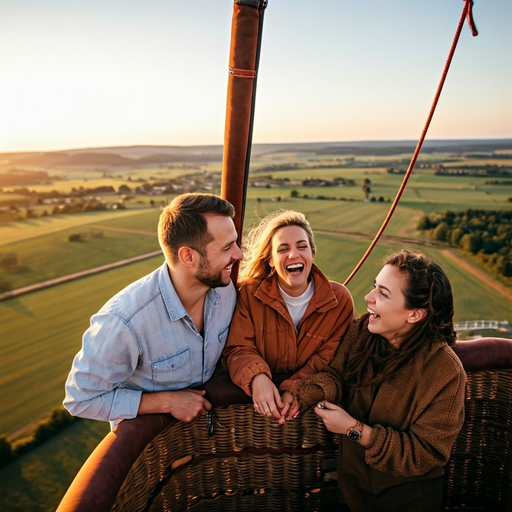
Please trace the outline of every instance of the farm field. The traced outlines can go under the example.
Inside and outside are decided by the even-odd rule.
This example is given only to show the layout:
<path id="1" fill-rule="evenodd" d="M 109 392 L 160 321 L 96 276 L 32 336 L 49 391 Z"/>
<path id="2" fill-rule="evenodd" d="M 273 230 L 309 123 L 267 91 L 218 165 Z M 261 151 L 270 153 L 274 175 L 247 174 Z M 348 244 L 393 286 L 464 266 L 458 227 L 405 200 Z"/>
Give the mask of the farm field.
<path id="1" fill-rule="evenodd" d="M 113 217 L 120 218 L 129 217 L 141 213 L 137 210 L 122 210 L 118 211 L 89 212 L 86 214 L 62 215 L 36 218 L 24 220 L 20 222 L 12 222 L 0 224 L 0 252 L 5 252 L 3 246 L 10 243 L 33 238 L 70 229 L 75 229 L 83 225 L 95 223 L 100 223 Z"/>
<path id="2" fill-rule="evenodd" d="M 32 427 L 63 401 L 65 380 L 91 316 L 114 294 L 128 284 L 158 267 L 164 259 L 160 256 L 74 281 L 0 302 L 0 383 L 4 398 L 0 408 L 0 435 L 5 434 L 12 440 L 27 434 Z M 292 152 L 255 157 L 255 167 L 299 162 L 297 168 L 287 171 L 266 171 L 261 173 L 291 180 L 287 186 L 250 187 L 247 192 L 245 229 L 268 213 L 279 208 L 296 209 L 306 214 L 314 230 L 318 251 L 316 262 L 330 278 L 343 282 L 360 259 L 386 215 L 403 176 L 388 174 L 386 168 L 401 160 L 407 166 L 407 155 L 378 157 L 380 167 L 357 168 L 361 162 L 371 164 L 374 157 L 356 157 L 354 167 L 302 168 L 311 165 L 311 155 Z M 444 267 L 454 287 L 456 321 L 484 319 L 512 321 L 512 286 L 500 284 L 492 275 L 487 280 L 463 266 L 461 261 L 477 269 L 477 264 L 457 249 L 442 245 L 426 246 L 426 236 L 415 228 L 422 215 L 436 211 L 477 209 L 510 209 L 512 204 L 506 200 L 512 196 L 512 182 L 499 185 L 485 184 L 486 178 L 436 176 L 432 170 L 420 168 L 414 172 L 391 221 L 378 245 L 348 286 L 354 298 L 358 315 L 366 310 L 365 297 L 387 253 L 404 247 L 429 253 Z M 167 202 L 169 195 L 138 196 L 127 203 L 127 209 L 41 217 L 0 224 L 0 255 L 17 254 L 19 268 L 15 271 L 0 269 L 11 281 L 15 288 L 157 250 L 156 228 L 161 204 Z M 32 510 L 40 512 L 53 510 L 84 459 L 108 429 L 108 424 L 87 421 L 77 423 L 0 472 L 0 510 Z M 352 178 L 357 184 L 351 187 L 301 187 L 300 180 L 309 176 Z M 137 180 L 152 175 L 158 179 L 198 170 L 126 169 Z M 365 177 L 371 180 L 371 196 L 382 200 L 363 202 L 362 181 Z M 83 186 L 98 186 L 107 182 L 89 169 Z M 79 172 L 57 185 L 64 188 L 83 179 Z M 422 161 L 427 164 L 441 161 L 441 156 L 427 154 Z M 204 164 L 201 169 L 220 170 L 220 164 Z M 69 242 L 69 235 L 81 234 L 81 242 Z M 318 161 L 331 165 L 335 159 L 321 156 Z M 111 182 L 119 185 L 125 179 L 124 175 Z M 291 190 L 298 190 L 300 197 L 292 197 Z M 114 168 L 112 175 L 124 173 Z M 500 162 L 512 164 L 512 159 Z"/>
<path id="3" fill-rule="evenodd" d="M 163 257 L 157 257 L 114 270 L 4 301 L 0 301 L 0 315 L 2 319 L 0 331 L 0 384 L 5 397 L 0 408 L 0 432 L 12 436 L 47 415 L 53 408 L 61 403 L 64 396 L 64 382 L 70 369 L 73 358 L 80 348 L 82 335 L 89 324 L 89 318 L 115 293 L 133 281 L 147 274 L 163 262 Z"/>
<path id="4" fill-rule="evenodd" d="M 1 252 L 9 254 L 16 254 L 21 264 L 9 273 L 10 283 L 13 289 L 25 286 L 125 259 L 159 250 L 159 245 L 154 232 L 137 231 L 136 237 L 133 233 L 110 228 L 105 224 L 93 224 L 65 230 L 34 239 L 30 239 L 9 244 L 3 246 Z M 80 236 L 80 240 L 75 242 L 69 242 L 69 236 Z M 41 242 L 37 251 L 33 251 L 36 242 Z"/>
<path id="5" fill-rule="evenodd" d="M 508 185 L 495 185 L 485 184 L 486 178 L 463 176 L 465 177 L 437 176 L 431 171 L 414 169 L 400 202 L 400 206 L 414 206 L 426 212 L 464 209 L 474 207 L 485 209 L 499 209 L 506 205 L 507 198 L 512 195 L 512 182 Z M 382 196 L 385 201 L 394 199 L 396 193 L 403 179 L 403 175 L 387 174 L 384 168 L 367 170 L 342 168 L 339 169 L 330 169 L 282 171 L 271 173 L 274 178 L 289 178 L 293 177 L 300 180 L 313 176 L 320 176 L 325 179 L 331 179 L 338 177 L 355 180 L 357 186 L 328 187 L 324 188 L 312 187 L 300 187 L 299 191 L 301 195 L 307 194 L 314 197 L 320 194 L 330 197 L 361 201 L 362 197 L 361 185 L 363 178 L 371 179 L 371 196 L 378 198 Z M 268 189 L 258 188 L 248 188 L 248 197 L 257 197 L 268 198 L 279 196 L 288 198 L 295 186 L 291 185 L 284 189 L 275 188 Z"/>

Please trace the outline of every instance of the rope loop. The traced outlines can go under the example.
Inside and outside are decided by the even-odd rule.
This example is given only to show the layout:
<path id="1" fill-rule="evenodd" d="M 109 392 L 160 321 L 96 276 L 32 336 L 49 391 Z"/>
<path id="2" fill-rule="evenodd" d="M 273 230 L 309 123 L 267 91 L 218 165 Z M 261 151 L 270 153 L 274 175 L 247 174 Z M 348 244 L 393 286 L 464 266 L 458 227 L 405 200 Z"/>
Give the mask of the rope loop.
<path id="1" fill-rule="evenodd" d="M 470 29 L 472 34 L 474 37 L 478 35 L 478 31 L 474 22 L 472 11 L 473 4 L 473 0 L 462 0 L 465 2 L 467 9 L 466 18 Z"/>

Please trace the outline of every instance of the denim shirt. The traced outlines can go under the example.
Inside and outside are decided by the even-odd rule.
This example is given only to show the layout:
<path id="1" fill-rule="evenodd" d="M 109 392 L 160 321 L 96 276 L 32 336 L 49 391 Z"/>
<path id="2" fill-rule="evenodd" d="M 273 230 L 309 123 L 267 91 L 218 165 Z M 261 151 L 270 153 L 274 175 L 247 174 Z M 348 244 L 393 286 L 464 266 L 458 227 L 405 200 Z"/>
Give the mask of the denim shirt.
<path id="1" fill-rule="evenodd" d="M 236 293 L 233 283 L 223 288 L 209 289 L 206 294 L 204 310 L 204 338 L 197 330 L 178 297 L 170 279 L 166 262 L 160 268 L 128 286 L 108 301 L 91 319 L 91 325 L 84 334 L 82 348 L 76 356 L 66 383 L 66 394 L 63 404 L 72 415 L 113 422 L 136 417 L 143 392 L 169 391 L 200 386 L 211 377 L 226 341 L 236 299 Z"/>

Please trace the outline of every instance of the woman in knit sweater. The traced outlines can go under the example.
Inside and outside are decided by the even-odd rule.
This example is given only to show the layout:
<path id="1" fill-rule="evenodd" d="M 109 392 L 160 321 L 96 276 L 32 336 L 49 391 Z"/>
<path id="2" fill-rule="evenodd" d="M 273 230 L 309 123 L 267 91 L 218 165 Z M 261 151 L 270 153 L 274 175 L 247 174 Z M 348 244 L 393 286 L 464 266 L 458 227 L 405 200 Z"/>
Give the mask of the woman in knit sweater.
<path id="1" fill-rule="evenodd" d="M 403 250 L 387 258 L 383 268 L 375 280 L 373 289 L 365 298 L 368 304 L 368 313 L 352 324 L 329 367 L 302 384 L 299 394 L 301 412 L 316 404 L 315 410 L 330 431 L 340 434 L 338 465 L 338 482 L 346 509 L 352 511 L 439 511 L 441 507 L 444 466 L 449 459 L 453 443 L 463 423 L 466 376 L 461 363 L 450 347 L 455 341 L 456 336 L 453 327 L 453 300 L 450 284 L 442 269 L 427 256 Z"/>
<path id="2" fill-rule="evenodd" d="M 244 247 L 246 254 L 239 273 L 240 290 L 223 357 L 232 381 L 253 397 L 255 411 L 282 422 L 298 414 L 297 391 L 302 381 L 321 371 L 333 358 L 340 341 L 353 319 L 353 300 L 346 287 L 327 278 L 313 262 L 316 250 L 312 230 L 304 215 L 298 212 L 281 210 L 266 217 L 250 232 Z M 273 373 L 292 373 L 291 377 L 283 381 L 278 388 L 271 380 Z"/>

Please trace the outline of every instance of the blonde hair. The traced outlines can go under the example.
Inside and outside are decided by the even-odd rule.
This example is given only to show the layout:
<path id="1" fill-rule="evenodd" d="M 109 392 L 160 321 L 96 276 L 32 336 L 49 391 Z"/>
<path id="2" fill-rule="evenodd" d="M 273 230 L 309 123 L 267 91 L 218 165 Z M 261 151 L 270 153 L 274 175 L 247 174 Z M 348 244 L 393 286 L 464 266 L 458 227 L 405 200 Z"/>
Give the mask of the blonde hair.
<path id="1" fill-rule="evenodd" d="M 251 229 L 243 244 L 244 258 L 241 263 L 238 281 L 241 284 L 249 280 L 257 278 L 263 278 L 267 276 L 271 273 L 272 269 L 269 264 L 269 260 L 272 252 L 272 241 L 274 236 L 279 229 L 288 226 L 298 226 L 305 230 L 314 257 L 316 253 L 316 248 L 312 229 L 304 214 L 290 210 L 279 210 L 268 215 L 262 219 L 260 223 Z"/>

